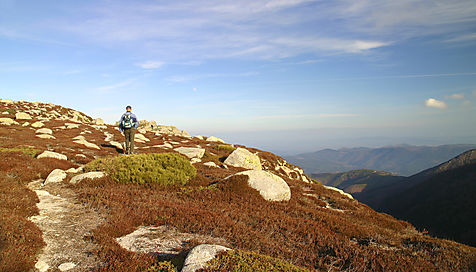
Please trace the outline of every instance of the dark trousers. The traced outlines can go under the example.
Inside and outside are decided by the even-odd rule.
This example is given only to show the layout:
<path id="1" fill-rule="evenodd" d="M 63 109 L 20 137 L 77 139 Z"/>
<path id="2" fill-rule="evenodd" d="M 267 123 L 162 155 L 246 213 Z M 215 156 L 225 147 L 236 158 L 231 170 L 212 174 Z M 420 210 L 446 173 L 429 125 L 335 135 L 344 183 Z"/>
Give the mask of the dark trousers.
<path id="1" fill-rule="evenodd" d="M 125 153 L 128 154 L 132 154 L 134 151 L 134 145 L 135 129 L 133 128 L 129 128 L 131 129 L 124 129 L 125 141 Z"/>

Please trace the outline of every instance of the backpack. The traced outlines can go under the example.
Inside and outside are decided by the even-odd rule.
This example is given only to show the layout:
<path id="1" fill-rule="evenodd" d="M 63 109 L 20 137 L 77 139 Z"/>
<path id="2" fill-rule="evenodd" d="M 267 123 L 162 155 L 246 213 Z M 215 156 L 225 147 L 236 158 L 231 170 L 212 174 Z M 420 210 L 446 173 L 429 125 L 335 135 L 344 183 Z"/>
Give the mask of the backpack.
<path id="1" fill-rule="evenodd" d="M 130 113 L 126 113 L 124 116 L 122 123 L 122 127 L 125 129 L 129 129 L 133 127 L 134 126 L 134 122 L 131 117 L 132 114 Z"/>

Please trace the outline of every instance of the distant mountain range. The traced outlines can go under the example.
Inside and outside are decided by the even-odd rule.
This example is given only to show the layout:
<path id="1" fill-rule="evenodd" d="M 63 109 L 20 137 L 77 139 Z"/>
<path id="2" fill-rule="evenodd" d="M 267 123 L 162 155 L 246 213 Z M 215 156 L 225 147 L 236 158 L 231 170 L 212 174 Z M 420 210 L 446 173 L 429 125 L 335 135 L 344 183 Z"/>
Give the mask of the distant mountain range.
<path id="1" fill-rule="evenodd" d="M 315 174 L 311 176 L 326 185 L 334 186 L 352 194 L 355 198 L 376 210 L 390 214 L 400 219 L 406 220 L 422 230 L 426 229 L 430 234 L 468 244 L 476 247 L 476 150 L 470 150 L 444 163 L 409 177 L 395 176 L 387 172 L 368 170 L 355 170 L 347 172 L 334 174 Z"/>
<path id="2" fill-rule="evenodd" d="M 315 152 L 286 157 L 287 161 L 297 165 L 304 169 L 306 173 L 310 174 L 317 173 L 331 173 L 342 172 L 357 169 L 370 169 L 389 172 L 399 175 L 405 176 L 409 176 L 444 162 L 470 149 L 476 148 L 476 145 L 471 145 L 460 144 L 456 145 L 426 146 L 416 146 L 404 145 L 376 148 L 345 148 L 337 150 L 330 149 L 326 149 Z"/>

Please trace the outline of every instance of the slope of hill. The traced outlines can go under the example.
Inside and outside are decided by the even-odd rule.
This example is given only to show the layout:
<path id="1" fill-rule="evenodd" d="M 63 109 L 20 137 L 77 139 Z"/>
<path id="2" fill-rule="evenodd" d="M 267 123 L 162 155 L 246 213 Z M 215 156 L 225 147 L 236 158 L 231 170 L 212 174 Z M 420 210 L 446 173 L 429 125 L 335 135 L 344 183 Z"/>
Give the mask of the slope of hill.
<path id="1" fill-rule="evenodd" d="M 176 129 L 141 127 L 136 135 L 137 155 L 121 156 L 122 136 L 117 129 L 76 111 L 58 105 L 0 100 L 0 144 L 2 159 L 0 163 L 0 271 L 40 271 L 70 269 L 77 271 L 173 271 L 184 266 L 184 258 L 196 245 L 213 243 L 231 248 L 230 258 L 237 258 L 248 265 L 260 260 L 272 268 L 285 271 L 468 271 L 475 268 L 476 248 L 435 238 L 419 232 L 408 223 L 377 212 L 345 195 L 320 185 L 309 183 L 302 170 L 273 154 L 256 149 L 222 143 L 216 138 L 192 137 Z M 276 188 L 267 184 L 258 189 L 249 175 L 257 172 L 290 191 L 284 192 L 282 201 L 267 201 L 262 191 Z M 250 171 L 248 167 L 264 169 Z"/>
<path id="2" fill-rule="evenodd" d="M 431 235 L 451 239 L 474 246 L 476 246 L 476 164 L 476 150 L 470 150 L 445 163 L 422 172 L 409 178 L 403 183 L 407 186 L 394 188 L 393 193 L 386 196 L 384 201 L 376 208 L 400 218 L 411 222 L 421 229 L 427 229 Z"/>
<path id="3" fill-rule="evenodd" d="M 399 146 L 376 148 L 348 148 L 336 150 L 327 149 L 311 153 L 300 154 L 295 156 L 289 156 L 285 158 L 290 162 L 297 165 L 304 169 L 306 173 L 317 173 L 342 172 L 357 169 L 370 169 L 391 172 L 400 175 L 409 176 L 444 162 L 470 149 L 476 148 L 476 145 L 446 145 L 430 147 L 431 146 L 413 146 L 403 145 Z"/>
<path id="4" fill-rule="evenodd" d="M 381 187 L 382 186 L 387 186 L 392 183 L 397 182 L 403 179 L 405 177 L 397 176 L 389 172 L 363 169 L 362 169 L 345 172 L 339 173 L 329 173 L 311 174 L 311 177 L 325 185 L 336 187 L 343 190 L 348 193 L 355 194 L 361 193 L 361 192 Z"/>

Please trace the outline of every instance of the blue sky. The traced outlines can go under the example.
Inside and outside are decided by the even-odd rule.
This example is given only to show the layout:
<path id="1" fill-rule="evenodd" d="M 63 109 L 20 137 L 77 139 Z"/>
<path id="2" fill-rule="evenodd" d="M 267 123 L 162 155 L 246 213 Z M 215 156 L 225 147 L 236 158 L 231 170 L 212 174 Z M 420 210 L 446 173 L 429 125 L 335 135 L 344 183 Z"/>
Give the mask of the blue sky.
<path id="1" fill-rule="evenodd" d="M 306 0 L 230 1 L 225 0 L 163 1 L 20 1 L 0 0 L 0 97 L 21 100 L 51 102 L 80 110 L 94 117 L 100 117 L 111 123 L 119 118 L 126 104 L 131 104 L 139 119 L 156 120 L 161 124 L 174 125 L 193 134 L 216 135 L 232 143 L 239 143 L 284 154 L 312 151 L 328 147 L 378 146 L 404 143 L 415 144 L 476 143 L 476 5 L 474 1 L 377 1 L 355 0 L 318 1 Z"/>

